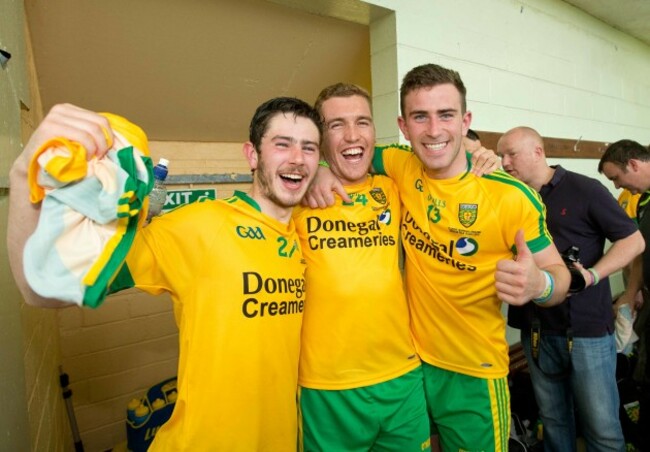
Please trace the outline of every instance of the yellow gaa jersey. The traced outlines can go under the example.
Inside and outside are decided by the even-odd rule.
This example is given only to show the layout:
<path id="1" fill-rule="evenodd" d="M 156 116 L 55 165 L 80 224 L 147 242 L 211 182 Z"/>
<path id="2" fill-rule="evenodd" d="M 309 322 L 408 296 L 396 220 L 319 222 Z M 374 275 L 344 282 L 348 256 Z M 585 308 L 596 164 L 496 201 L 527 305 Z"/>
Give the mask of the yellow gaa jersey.
<path id="1" fill-rule="evenodd" d="M 389 176 L 397 182 L 402 203 L 401 239 L 406 251 L 405 278 L 413 333 L 418 353 L 423 361 L 447 370 L 481 378 L 502 378 L 508 373 L 508 348 L 505 336 L 505 323 L 495 286 L 496 263 L 502 259 L 513 259 L 515 234 L 522 228 L 532 253 L 542 250 L 552 243 L 545 221 L 545 208 L 537 192 L 501 170 L 479 178 L 468 172 L 451 179 L 437 180 L 428 178 L 418 157 L 406 147 L 397 145 L 376 149 L 373 163 L 376 170 Z"/>
<path id="2" fill-rule="evenodd" d="M 636 222 L 637 220 L 637 208 L 641 194 L 633 195 L 628 189 L 623 189 L 620 194 L 618 198 L 618 203 L 628 216 Z"/>
<path id="3" fill-rule="evenodd" d="M 297 449 L 297 410 L 296 401 L 300 335 L 305 296 L 304 263 L 293 221 L 285 225 L 261 213 L 256 202 L 239 191 L 232 198 L 191 204 L 154 219 L 150 225 L 140 231 L 128 256 L 126 265 L 115 284 L 118 289 L 132 285 L 152 294 L 169 292 L 173 300 L 180 341 L 177 402 L 171 417 L 159 430 L 150 451 L 289 451 Z"/>
<path id="4" fill-rule="evenodd" d="M 409 330 L 409 316 L 399 264 L 400 201 L 394 182 L 383 176 L 369 176 L 363 184 L 345 187 L 353 202 L 345 203 L 338 196 L 335 205 L 325 209 L 313 209 L 301 207 L 294 209 L 294 218 L 307 264 L 306 278 L 308 290 L 303 323 L 299 380 L 301 386 L 314 389 L 337 390 L 356 388 L 384 382 L 402 375 L 420 365 Z"/>

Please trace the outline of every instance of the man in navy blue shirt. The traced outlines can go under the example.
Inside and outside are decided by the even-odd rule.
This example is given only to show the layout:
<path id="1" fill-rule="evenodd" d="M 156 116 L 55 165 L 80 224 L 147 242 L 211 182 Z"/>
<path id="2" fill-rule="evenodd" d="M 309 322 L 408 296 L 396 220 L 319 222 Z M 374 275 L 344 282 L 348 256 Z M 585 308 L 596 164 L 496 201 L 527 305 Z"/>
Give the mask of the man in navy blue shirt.
<path id="1" fill-rule="evenodd" d="M 521 330 L 521 340 L 529 365 L 534 390 L 544 428 L 544 446 L 546 451 L 576 451 L 575 410 L 588 450 L 625 451 L 625 443 L 619 419 L 619 398 L 616 383 L 616 354 L 612 300 L 608 276 L 624 267 L 644 250 L 644 241 L 634 222 L 626 215 L 610 192 L 597 180 L 566 170 L 560 166 L 549 166 L 546 160 L 542 138 L 535 130 L 527 127 L 517 127 L 505 133 L 498 142 L 497 151 L 505 171 L 523 181 L 540 193 L 547 210 L 547 225 L 556 246 L 572 269 L 572 293 L 562 305 L 538 310 L 533 303 L 520 307 L 509 307 L 508 325 Z M 605 240 L 612 242 L 612 246 L 604 253 Z"/>
<path id="2" fill-rule="evenodd" d="M 627 189 L 633 194 L 641 194 L 637 205 L 636 216 L 639 228 L 647 243 L 650 239 L 650 149 L 633 140 L 625 139 L 611 144 L 605 151 L 599 163 L 598 170 L 614 183 L 615 187 Z M 648 359 L 650 351 L 647 345 L 647 340 L 650 336 L 650 321 L 640 318 L 635 325 L 635 330 L 641 330 L 646 339 L 646 347 L 638 350 L 646 356 L 640 356 L 640 360 L 645 358 L 646 365 L 641 374 L 640 399 L 640 410 L 638 424 L 637 446 L 642 450 L 650 450 L 650 367 Z M 645 289 L 644 299 L 647 300 L 647 290 L 650 285 L 650 247 L 646 247 L 642 257 L 636 259 L 631 268 L 625 293 L 619 300 L 626 303 L 634 304 L 634 296 L 638 290 Z"/>

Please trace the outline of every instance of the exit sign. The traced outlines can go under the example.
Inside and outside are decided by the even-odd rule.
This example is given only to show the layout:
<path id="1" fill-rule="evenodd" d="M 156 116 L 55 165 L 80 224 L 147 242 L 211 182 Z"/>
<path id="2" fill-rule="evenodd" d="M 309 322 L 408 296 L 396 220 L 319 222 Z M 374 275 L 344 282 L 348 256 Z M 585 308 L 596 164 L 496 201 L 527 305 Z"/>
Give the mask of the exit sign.
<path id="1" fill-rule="evenodd" d="M 198 200 L 211 199 L 216 199 L 216 189 L 203 189 L 201 190 L 168 190 L 167 193 L 165 205 L 163 210 L 166 211 L 173 209 L 182 205 L 189 204 Z"/>

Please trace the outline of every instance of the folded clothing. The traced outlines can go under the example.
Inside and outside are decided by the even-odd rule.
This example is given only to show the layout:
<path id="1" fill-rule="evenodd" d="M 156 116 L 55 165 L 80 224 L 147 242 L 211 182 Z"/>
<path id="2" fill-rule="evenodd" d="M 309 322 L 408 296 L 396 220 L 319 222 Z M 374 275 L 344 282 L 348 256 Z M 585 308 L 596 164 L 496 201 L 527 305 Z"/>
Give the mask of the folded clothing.
<path id="1" fill-rule="evenodd" d="M 87 150 L 80 144 L 61 137 L 50 140 L 41 146 L 32 158 L 28 172 L 31 203 L 42 202 L 40 219 L 34 232 L 27 241 L 24 252 L 24 272 L 30 287 L 39 295 L 81 305 L 96 307 L 104 300 L 108 287 L 123 264 L 138 228 L 144 225 L 148 203 L 147 195 L 153 187 L 152 163 L 149 153 L 147 138 L 142 129 L 122 117 L 108 113 L 101 113 L 108 119 L 115 138 L 111 148 L 105 157 L 87 159 Z"/>
<path id="2" fill-rule="evenodd" d="M 635 318 L 636 317 L 629 304 L 623 304 L 617 308 L 615 323 L 615 331 L 616 349 L 617 353 L 628 354 L 632 352 L 632 346 L 639 338 L 634 331 L 633 326 Z"/>

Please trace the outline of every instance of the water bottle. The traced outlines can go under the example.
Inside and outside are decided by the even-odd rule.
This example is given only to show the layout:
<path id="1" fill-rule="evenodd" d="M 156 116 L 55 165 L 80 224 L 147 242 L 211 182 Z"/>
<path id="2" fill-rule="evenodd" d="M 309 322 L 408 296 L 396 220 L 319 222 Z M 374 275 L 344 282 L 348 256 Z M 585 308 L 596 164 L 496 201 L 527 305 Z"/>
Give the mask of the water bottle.
<path id="1" fill-rule="evenodd" d="M 167 188 L 166 190 L 165 182 L 168 172 L 168 168 L 169 160 L 160 157 L 159 163 L 153 168 L 154 182 L 154 186 L 149 196 L 149 209 L 147 217 L 147 220 L 150 221 L 152 217 L 159 215 L 162 211 L 166 200 Z"/>
<path id="2" fill-rule="evenodd" d="M 127 421 L 133 426 L 139 426 L 143 424 L 148 420 L 150 411 L 148 407 L 144 404 L 142 400 L 138 399 L 132 399 L 127 405 Z"/>

